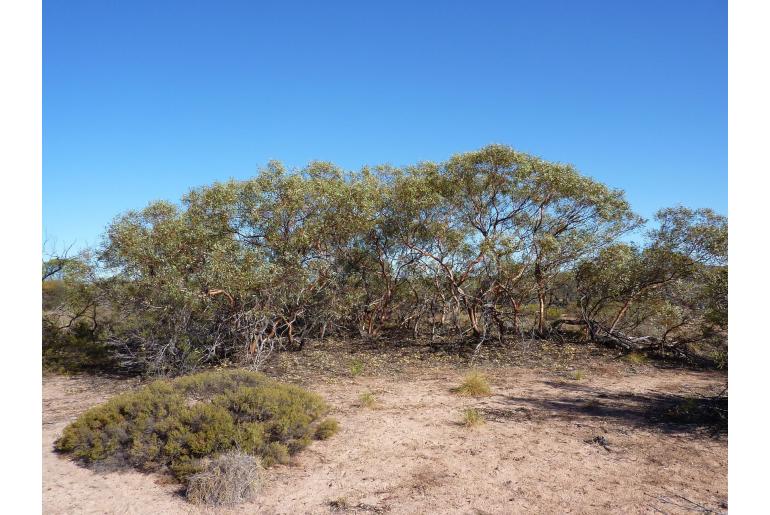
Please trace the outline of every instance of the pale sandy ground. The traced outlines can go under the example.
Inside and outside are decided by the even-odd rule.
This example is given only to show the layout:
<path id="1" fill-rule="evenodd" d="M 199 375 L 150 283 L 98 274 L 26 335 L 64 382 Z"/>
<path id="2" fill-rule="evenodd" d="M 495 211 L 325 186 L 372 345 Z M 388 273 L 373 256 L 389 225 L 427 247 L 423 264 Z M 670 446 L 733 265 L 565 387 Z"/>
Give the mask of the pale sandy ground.
<path id="1" fill-rule="evenodd" d="M 648 404 L 663 393 L 712 392 L 724 383 L 724 375 L 643 367 L 635 372 L 609 368 L 591 371 L 583 381 L 568 380 L 547 372 L 513 368 L 490 370 L 493 396 L 479 400 L 458 397 L 449 390 L 461 381 L 462 372 L 454 369 L 422 371 L 400 377 L 367 377 L 319 380 L 310 386 L 330 401 L 342 431 L 328 441 L 315 442 L 288 466 L 273 467 L 264 476 L 264 490 L 258 502 L 228 509 L 201 510 L 184 501 L 175 486 L 162 484 L 158 476 L 135 473 L 94 473 L 52 453 L 52 443 L 65 425 L 85 409 L 120 391 L 137 385 L 135 381 L 85 378 L 46 377 L 43 386 L 43 511 L 48 514 L 113 513 L 127 514 L 212 513 L 312 514 L 333 512 L 413 514 L 454 513 L 692 513 L 706 509 L 725 513 L 727 500 L 727 438 L 677 431 L 652 423 L 642 415 Z M 488 422 L 479 429 L 467 429 L 458 423 L 466 406 L 486 411 Z M 372 391 L 379 401 L 375 410 L 355 406 L 360 393 Z M 586 441 L 604 435 L 610 449 Z"/>

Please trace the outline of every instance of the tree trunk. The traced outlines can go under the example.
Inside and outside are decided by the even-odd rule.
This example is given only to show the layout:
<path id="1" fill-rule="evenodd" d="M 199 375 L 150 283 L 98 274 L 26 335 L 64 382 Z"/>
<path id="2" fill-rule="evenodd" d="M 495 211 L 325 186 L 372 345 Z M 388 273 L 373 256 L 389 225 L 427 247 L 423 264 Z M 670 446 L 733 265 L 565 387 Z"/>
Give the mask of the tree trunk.
<path id="1" fill-rule="evenodd" d="M 467 309 L 467 313 L 468 313 L 471 325 L 471 328 L 473 332 L 474 336 L 479 336 L 481 333 L 478 326 L 478 319 L 475 307 L 469 306 Z"/>
<path id="2" fill-rule="evenodd" d="M 617 325 L 620 321 L 628 309 L 634 297 L 630 297 L 624 304 L 618 312 L 615 317 L 608 331 L 609 335 L 613 334 L 613 333 Z"/>
<path id="3" fill-rule="evenodd" d="M 538 261 L 535 266 L 535 276 L 538 292 L 539 313 L 538 316 L 538 333 L 542 336 L 545 331 L 545 284 L 544 275 Z"/>
<path id="4" fill-rule="evenodd" d="M 542 335 L 545 333 L 545 294 L 542 289 L 538 291 L 539 312 L 538 319 L 538 333 Z"/>

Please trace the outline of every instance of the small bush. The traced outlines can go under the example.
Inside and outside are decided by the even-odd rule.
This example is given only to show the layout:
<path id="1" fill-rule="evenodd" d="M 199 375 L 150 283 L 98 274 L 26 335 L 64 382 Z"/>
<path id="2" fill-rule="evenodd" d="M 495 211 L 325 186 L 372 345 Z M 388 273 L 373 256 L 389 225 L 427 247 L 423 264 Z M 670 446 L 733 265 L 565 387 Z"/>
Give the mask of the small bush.
<path id="1" fill-rule="evenodd" d="M 117 365 L 110 354 L 110 349 L 103 341 L 102 329 L 95 330 L 91 323 L 80 321 L 75 322 L 67 329 L 60 329 L 56 324 L 54 316 L 43 316 L 42 349 L 42 365 L 45 372 L 61 374 L 74 374 L 88 372 L 102 372 L 116 370 Z"/>
<path id="2" fill-rule="evenodd" d="M 577 370 L 572 372 L 571 376 L 573 380 L 580 381 L 584 379 L 585 379 L 586 375 L 585 374 L 582 370 Z"/>
<path id="3" fill-rule="evenodd" d="M 644 364 L 648 362 L 648 358 L 644 354 L 637 352 L 631 352 L 625 356 L 625 360 L 630 363 L 639 365 L 640 364 Z"/>
<path id="4" fill-rule="evenodd" d="M 205 459 L 235 450 L 263 458 L 263 464 L 286 463 L 290 456 L 308 445 L 319 429 L 321 419 L 328 410 L 326 403 L 317 395 L 292 385 L 281 384 L 255 372 L 231 370 L 202 373 L 176 379 L 156 381 L 141 389 L 117 396 L 103 404 L 87 411 L 66 427 L 55 445 L 57 451 L 69 454 L 85 464 L 97 463 L 115 467 L 133 467 L 147 472 L 167 467 L 180 481 L 203 471 Z M 329 434 L 328 426 L 322 433 Z"/>
<path id="5" fill-rule="evenodd" d="M 262 460 L 264 466 L 269 467 L 275 464 L 285 464 L 289 462 L 289 447 L 279 442 L 271 442 L 264 448 Z"/>
<path id="6" fill-rule="evenodd" d="M 466 375 L 462 384 L 454 389 L 454 392 L 463 395 L 475 397 L 488 396 L 492 393 L 488 382 L 486 376 L 478 372 L 474 371 Z"/>
<path id="7" fill-rule="evenodd" d="M 711 356 L 715 366 L 718 370 L 722 370 L 727 369 L 728 365 L 728 355 L 727 351 L 719 350 L 713 352 Z"/>
<path id="8" fill-rule="evenodd" d="M 325 440 L 329 438 L 338 432 L 339 428 L 339 424 L 337 420 L 333 418 L 328 418 L 321 422 L 316 428 L 315 434 L 315 438 L 319 440 Z"/>
<path id="9" fill-rule="evenodd" d="M 351 361 L 349 366 L 350 374 L 353 376 L 357 376 L 363 373 L 364 367 L 363 362 L 357 359 Z"/>
<path id="10" fill-rule="evenodd" d="M 253 456 L 239 452 L 228 452 L 214 459 L 206 466 L 205 470 L 189 477 L 187 482 L 186 495 L 189 501 L 197 504 L 220 505 L 233 505 L 252 500 L 258 492 L 261 468 L 258 460 Z"/>
<path id="11" fill-rule="evenodd" d="M 361 394 L 359 398 L 359 405 L 362 407 L 373 408 L 376 403 L 376 397 L 370 392 L 366 392 Z"/>
<path id="12" fill-rule="evenodd" d="M 470 428 L 479 426 L 484 424 L 485 422 L 484 416 L 477 410 L 472 408 L 470 408 L 463 411 L 463 425 Z"/>

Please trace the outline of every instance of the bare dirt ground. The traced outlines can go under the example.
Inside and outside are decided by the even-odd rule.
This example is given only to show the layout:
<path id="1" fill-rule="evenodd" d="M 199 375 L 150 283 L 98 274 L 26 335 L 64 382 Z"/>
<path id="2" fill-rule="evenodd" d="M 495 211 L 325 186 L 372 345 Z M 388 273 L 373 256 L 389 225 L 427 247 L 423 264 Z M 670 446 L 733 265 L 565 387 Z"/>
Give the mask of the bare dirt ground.
<path id="1" fill-rule="evenodd" d="M 138 386 L 137 380 L 52 376 L 43 379 L 43 510 L 50 514 L 103 513 L 263 513 L 267 514 L 364 513 L 423 514 L 444 513 L 690 513 L 727 512 L 727 436 L 714 437 L 705 431 L 667 425 L 648 415 L 676 395 L 716 393 L 726 382 L 726 374 L 601 362 L 585 369 L 585 377 L 577 381 L 560 371 L 502 366 L 487 368 L 493 395 L 482 399 L 459 397 L 450 390 L 462 381 L 463 368 L 449 365 L 405 369 L 396 373 L 358 376 L 322 375 L 301 381 L 328 399 L 342 430 L 328 441 L 315 442 L 298 455 L 290 465 L 273 467 L 265 473 L 263 492 L 257 502 L 226 509 L 199 509 L 184 501 L 177 486 L 164 483 L 159 476 L 133 472 L 94 473 L 52 452 L 52 444 L 65 425 L 86 409 L 123 390 Z M 460 425 L 463 409 L 473 407 L 485 414 L 486 424 L 473 430 Z M 371 409 L 358 406 L 358 397 L 367 391 L 375 395 L 378 403 Z"/>

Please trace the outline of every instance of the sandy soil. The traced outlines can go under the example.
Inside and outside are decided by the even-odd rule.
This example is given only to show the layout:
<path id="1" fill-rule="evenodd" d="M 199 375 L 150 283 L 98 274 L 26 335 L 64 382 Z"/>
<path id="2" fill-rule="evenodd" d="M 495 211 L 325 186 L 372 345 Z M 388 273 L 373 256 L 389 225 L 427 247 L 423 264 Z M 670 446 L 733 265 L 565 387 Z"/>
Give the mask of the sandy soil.
<path id="1" fill-rule="evenodd" d="M 313 443 L 289 465 L 274 467 L 265 473 L 263 494 L 257 502 L 228 509 L 204 510 L 193 507 L 180 496 L 177 486 L 166 484 L 157 476 L 132 472 L 103 474 L 88 470 L 52 453 L 52 443 L 67 423 L 85 409 L 120 391 L 137 386 L 135 381 L 87 378 L 45 377 L 43 388 L 43 509 L 48 514 L 107 513 L 246 513 L 291 514 L 343 512 L 408 514 L 451 513 L 662 513 L 725 512 L 727 505 L 727 438 L 658 424 L 647 416 L 648 410 L 666 400 L 666 395 L 717 391 L 726 378 L 721 374 L 641 367 L 635 371 L 620 367 L 591 370 L 580 382 L 546 371 L 505 367 L 489 370 L 494 395 L 481 399 L 460 398 L 449 390 L 461 381 L 462 371 L 447 367 L 389 377 L 326 378 L 309 385 L 334 405 L 334 415 L 341 423 L 341 432 L 327 441 Z M 459 425 L 464 408 L 473 407 L 485 413 L 487 424 L 473 430 Z M 356 406 L 359 395 L 371 391 L 379 401 L 373 410 Z M 591 441 L 604 436 L 606 447 Z"/>

